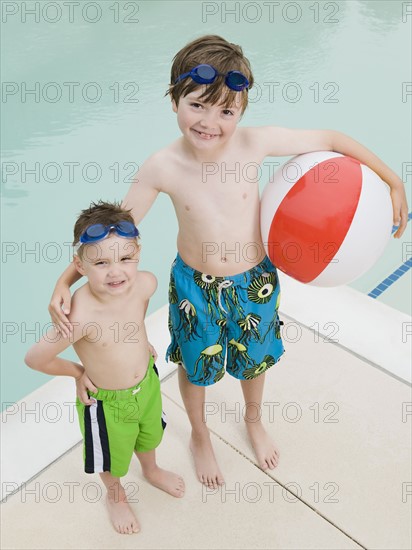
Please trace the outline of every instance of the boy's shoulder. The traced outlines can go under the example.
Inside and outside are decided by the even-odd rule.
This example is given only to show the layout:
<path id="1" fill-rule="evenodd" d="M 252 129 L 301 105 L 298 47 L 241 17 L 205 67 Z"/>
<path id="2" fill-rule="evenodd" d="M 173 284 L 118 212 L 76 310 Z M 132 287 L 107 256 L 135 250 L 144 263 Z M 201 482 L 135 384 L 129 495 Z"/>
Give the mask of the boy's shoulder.
<path id="1" fill-rule="evenodd" d="M 182 146 L 183 140 L 182 138 L 178 138 L 164 147 L 158 150 L 148 157 L 144 164 L 149 166 L 154 169 L 158 172 L 169 171 L 169 164 L 179 159 L 183 148 Z"/>
<path id="2" fill-rule="evenodd" d="M 164 191 L 164 187 L 167 183 L 170 176 L 171 167 L 174 166 L 178 158 L 175 152 L 176 147 L 175 142 L 151 154 L 143 163 L 139 168 L 137 175 L 138 181 L 148 187 L 152 187 L 158 191 Z"/>
<path id="3" fill-rule="evenodd" d="M 72 297 L 70 311 L 70 321 L 72 322 L 76 321 L 79 322 L 85 315 L 90 309 L 92 305 L 93 299 L 87 283 L 85 283 L 74 292 Z"/>
<path id="4" fill-rule="evenodd" d="M 245 127 L 239 128 L 242 144 L 246 146 L 249 151 L 253 151 L 260 159 L 267 156 L 288 156 L 294 154 L 299 140 L 304 142 L 307 138 L 307 135 L 302 135 L 302 131 L 298 130 L 270 125 L 271 126 L 265 126 Z"/>
<path id="5" fill-rule="evenodd" d="M 90 324 L 91 314 L 94 320 L 93 309 L 93 298 L 91 294 L 87 282 L 74 292 L 71 300 L 70 313 L 66 315 L 73 327 L 73 341 L 76 342 L 85 336 L 85 327 Z"/>
<path id="6" fill-rule="evenodd" d="M 274 127 L 266 126 L 251 126 L 249 127 L 242 127 L 238 128 L 238 134 L 241 139 L 248 144 L 256 144 L 256 141 L 260 141 L 263 138 L 267 137 L 269 133 L 269 129 Z"/>
<path id="7" fill-rule="evenodd" d="M 149 299 L 153 295 L 157 288 L 158 284 L 156 276 L 152 272 L 146 271 L 138 271 L 136 283 L 136 287 L 143 299 Z"/>

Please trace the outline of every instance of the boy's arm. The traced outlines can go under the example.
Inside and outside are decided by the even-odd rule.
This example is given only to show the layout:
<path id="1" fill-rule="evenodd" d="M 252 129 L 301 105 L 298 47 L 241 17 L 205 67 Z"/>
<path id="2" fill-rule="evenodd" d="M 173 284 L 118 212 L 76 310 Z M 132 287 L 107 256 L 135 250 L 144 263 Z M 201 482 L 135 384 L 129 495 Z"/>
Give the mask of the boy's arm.
<path id="1" fill-rule="evenodd" d="M 57 282 L 57 284 L 61 282 L 62 282 L 66 284 L 70 287 L 71 286 L 80 279 L 84 276 L 80 274 L 75 267 L 73 262 L 72 261 L 59 278 Z"/>
<path id="2" fill-rule="evenodd" d="M 71 337 L 72 331 L 72 326 L 69 320 L 66 316 L 70 313 L 71 302 L 70 287 L 73 284 L 82 277 L 75 267 L 73 261 L 65 270 L 56 283 L 48 308 L 49 313 L 53 322 L 64 338 L 68 338 Z"/>
<path id="3" fill-rule="evenodd" d="M 156 290 L 158 285 L 156 277 L 152 273 L 148 272 L 143 272 L 140 274 L 145 275 L 144 282 L 144 291 L 146 296 L 144 308 L 144 317 L 146 317 L 146 314 L 149 303 L 150 298 Z M 153 345 L 149 341 L 149 350 L 151 354 L 154 358 L 155 363 L 156 362 L 158 355 Z"/>
<path id="4" fill-rule="evenodd" d="M 259 143 L 265 144 L 265 156 L 288 156 L 323 150 L 331 150 L 355 158 L 370 168 L 384 181 L 391 187 L 391 196 L 393 208 L 393 221 L 395 225 L 400 225 L 394 236 L 399 238 L 405 230 L 408 218 L 408 207 L 403 182 L 381 159 L 361 144 L 343 133 L 331 130 L 306 130 L 275 127 L 265 127 L 256 129 L 260 131 Z"/>
<path id="5" fill-rule="evenodd" d="M 122 202 L 122 208 L 130 209 L 136 225 L 139 224 L 156 199 L 160 191 L 160 184 L 161 172 L 160 167 L 162 163 L 159 157 L 160 153 L 157 153 L 148 158 L 136 174 L 128 192 Z"/>
<path id="6" fill-rule="evenodd" d="M 75 342 L 81 339 L 82 335 L 78 327 L 78 323 L 74 323 L 73 337 L 69 340 L 62 337 L 57 331 L 55 327 L 51 327 L 38 343 L 35 344 L 30 348 L 25 357 L 25 361 L 26 365 L 35 370 L 51 375 L 70 376 L 76 379 L 80 378 L 84 374 L 84 369 L 80 364 L 64 359 L 57 356 Z"/>
<path id="7" fill-rule="evenodd" d="M 144 316 L 145 318 L 151 296 L 155 293 L 158 285 L 157 279 L 153 273 L 145 271 L 140 273 L 143 278 L 143 282 L 141 286 L 141 290 L 143 294 L 145 303 L 144 308 Z"/>

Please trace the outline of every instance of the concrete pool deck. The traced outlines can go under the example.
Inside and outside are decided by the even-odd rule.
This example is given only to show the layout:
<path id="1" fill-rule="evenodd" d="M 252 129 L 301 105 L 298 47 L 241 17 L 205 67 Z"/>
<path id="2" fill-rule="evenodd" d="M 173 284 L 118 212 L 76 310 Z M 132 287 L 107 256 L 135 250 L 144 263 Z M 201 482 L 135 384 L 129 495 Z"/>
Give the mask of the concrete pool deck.
<path id="1" fill-rule="evenodd" d="M 190 427 L 180 396 L 176 371 L 161 360 L 167 343 L 167 307 L 162 308 L 147 319 L 148 332 L 159 353 L 158 364 L 163 375 L 162 392 L 168 423 L 163 442 L 158 451 L 159 465 L 184 475 L 187 493 L 183 499 L 176 499 L 150 486 L 141 476 L 138 462 L 134 459 L 126 479 L 142 531 L 134 536 L 117 535 L 108 522 L 98 476 L 83 474 L 80 438 L 76 422 L 47 423 L 44 441 L 37 433 L 30 447 L 11 446 L 11 432 L 16 433 L 16 424 L 27 430 L 15 413 L 4 423 L 6 442 L 3 437 L 3 485 L 8 482 L 2 506 L 2 548 L 13 548 L 214 548 L 328 549 L 361 548 L 403 549 L 411 546 L 411 503 L 412 499 L 411 444 L 412 402 L 410 384 L 400 375 L 408 372 L 408 363 L 396 366 L 395 372 L 386 371 L 387 364 L 374 364 L 373 357 L 348 348 L 348 342 L 330 342 L 310 328 L 310 320 L 297 311 L 292 302 L 284 304 L 281 318 L 295 330 L 299 327 L 299 338 L 285 343 L 286 353 L 267 375 L 262 413 L 267 428 L 280 449 L 280 462 L 276 469 L 263 472 L 257 467 L 242 420 L 243 401 L 239 384 L 228 375 L 207 391 L 206 412 L 218 461 L 225 477 L 226 485 L 218 490 L 205 489 L 197 480 L 188 446 Z M 350 304 L 351 295 L 363 314 L 362 323 L 369 327 L 385 313 L 388 326 L 408 322 L 406 316 L 372 300 L 350 289 L 343 298 Z M 409 342 L 383 341 L 370 331 L 370 347 L 391 348 L 393 356 L 407 358 Z M 38 459 L 45 441 L 57 441 L 59 433 L 68 448 L 53 457 Z M 339 337 L 354 331 L 352 326 L 345 331 L 345 321 L 330 317 L 341 327 Z M 23 474 L 18 459 L 26 464 L 31 463 L 37 471 Z M 327 317 L 318 302 L 318 322 L 321 327 Z M 66 379 L 64 391 L 69 395 L 73 388 Z M 12 453 L 15 458 L 13 468 L 7 459 Z M 62 379 L 54 379 L 49 384 L 63 384 Z M 53 403 L 66 398 L 56 395 Z M 18 484 L 10 484 L 20 476 Z"/>

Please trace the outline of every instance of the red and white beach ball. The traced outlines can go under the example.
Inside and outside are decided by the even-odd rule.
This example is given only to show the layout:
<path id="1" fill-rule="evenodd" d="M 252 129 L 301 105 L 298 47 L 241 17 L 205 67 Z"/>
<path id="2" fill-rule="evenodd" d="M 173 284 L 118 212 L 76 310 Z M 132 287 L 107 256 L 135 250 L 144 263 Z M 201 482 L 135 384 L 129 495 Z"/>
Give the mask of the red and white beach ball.
<path id="1" fill-rule="evenodd" d="M 301 282 L 326 287 L 347 284 L 363 274 L 377 261 L 387 244 L 391 235 L 393 218 L 389 187 L 370 169 L 353 158 L 329 151 L 298 155 L 278 169 L 264 189 L 261 200 L 261 230 L 266 252 L 273 263 L 282 271 Z"/>

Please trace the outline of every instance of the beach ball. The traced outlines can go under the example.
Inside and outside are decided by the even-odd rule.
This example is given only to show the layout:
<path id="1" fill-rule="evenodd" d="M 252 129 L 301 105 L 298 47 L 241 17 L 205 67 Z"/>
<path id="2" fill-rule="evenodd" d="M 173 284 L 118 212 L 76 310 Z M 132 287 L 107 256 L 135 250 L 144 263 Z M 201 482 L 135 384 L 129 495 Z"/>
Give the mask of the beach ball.
<path id="1" fill-rule="evenodd" d="M 268 256 L 277 268 L 300 282 L 323 287 L 337 286 L 349 283 L 363 274 L 376 262 L 385 248 L 391 236 L 393 217 L 389 188 L 372 170 L 355 159 L 330 151 L 321 151 L 296 156 L 278 169 L 264 189 L 261 200 L 261 223 L 262 239 Z"/>

